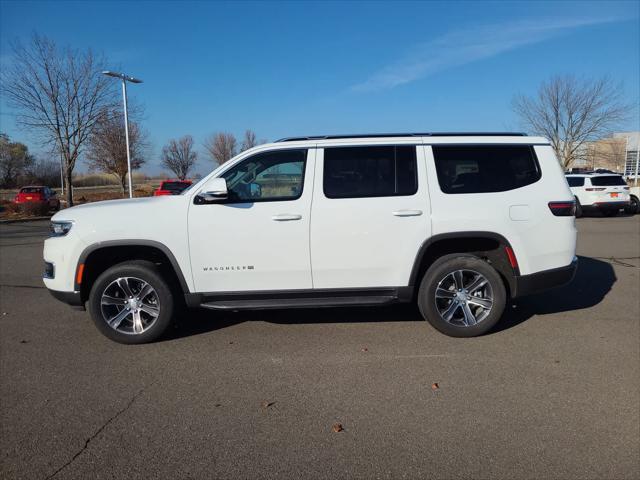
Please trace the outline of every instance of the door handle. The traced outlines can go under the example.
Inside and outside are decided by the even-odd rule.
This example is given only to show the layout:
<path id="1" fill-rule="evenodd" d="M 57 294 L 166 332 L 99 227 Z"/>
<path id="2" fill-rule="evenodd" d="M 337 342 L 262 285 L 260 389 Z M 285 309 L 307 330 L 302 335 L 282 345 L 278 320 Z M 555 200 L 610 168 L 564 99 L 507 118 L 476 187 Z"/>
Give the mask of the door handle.
<path id="1" fill-rule="evenodd" d="M 270 217 L 275 221 L 293 221 L 302 219 L 302 216 L 298 214 L 280 214 Z"/>
<path id="2" fill-rule="evenodd" d="M 412 210 L 407 209 L 403 210 L 394 211 L 391 213 L 395 216 L 401 217 L 418 216 L 422 215 L 422 210 Z"/>

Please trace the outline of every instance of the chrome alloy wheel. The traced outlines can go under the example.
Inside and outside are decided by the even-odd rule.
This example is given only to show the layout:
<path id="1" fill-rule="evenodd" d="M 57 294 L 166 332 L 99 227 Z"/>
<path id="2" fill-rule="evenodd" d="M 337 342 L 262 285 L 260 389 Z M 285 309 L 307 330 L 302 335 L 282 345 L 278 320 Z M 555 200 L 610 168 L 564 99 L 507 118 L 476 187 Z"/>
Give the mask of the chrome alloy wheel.
<path id="1" fill-rule="evenodd" d="M 160 304 L 158 294 L 150 284 L 138 278 L 132 277 L 121 277 L 110 283 L 104 290 L 101 297 L 101 312 L 106 323 L 115 330 L 121 333 L 135 335 L 143 333 L 151 327 L 158 318 L 160 311 Z"/>
<path id="2" fill-rule="evenodd" d="M 452 325 L 456 326 L 467 327 L 475 325 L 485 319 L 489 314 L 493 305 L 494 296 L 491 284 L 483 275 L 473 270 L 456 270 L 449 273 L 439 281 L 435 293 L 435 300 L 436 308 L 443 320 Z"/>

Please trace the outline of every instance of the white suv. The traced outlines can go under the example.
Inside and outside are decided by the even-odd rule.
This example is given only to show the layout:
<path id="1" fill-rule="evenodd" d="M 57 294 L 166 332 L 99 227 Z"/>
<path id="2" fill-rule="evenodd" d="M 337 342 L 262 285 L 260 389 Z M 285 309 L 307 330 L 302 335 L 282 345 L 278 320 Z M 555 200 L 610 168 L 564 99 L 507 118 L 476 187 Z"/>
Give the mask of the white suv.
<path id="1" fill-rule="evenodd" d="M 87 307 L 97 327 L 110 339 L 124 343 L 140 343 L 155 340 L 168 328 L 175 309 L 181 305 L 218 310 L 371 305 L 416 301 L 424 317 L 438 330 L 452 336 L 476 336 L 488 331 L 499 321 L 508 299 L 568 283 L 574 275 L 576 238 L 573 196 L 547 139 L 516 134 L 399 134 L 395 135 L 338 136 L 290 138 L 246 150 L 179 195 L 91 203 L 63 210 L 52 218 L 52 234 L 44 245 L 45 284 L 55 297 L 79 308 Z"/>
<path id="2" fill-rule="evenodd" d="M 621 209 L 629 207 L 630 201 L 630 188 L 621 175 L 615 174 L 584 173 L 582 174 L 569 174 L 566 176 L 568 184 L 572 192 L 576 199 L 576 216 L 580 217 L 583 213 L 599 211 L 606 216 L 615 216 Z"/>

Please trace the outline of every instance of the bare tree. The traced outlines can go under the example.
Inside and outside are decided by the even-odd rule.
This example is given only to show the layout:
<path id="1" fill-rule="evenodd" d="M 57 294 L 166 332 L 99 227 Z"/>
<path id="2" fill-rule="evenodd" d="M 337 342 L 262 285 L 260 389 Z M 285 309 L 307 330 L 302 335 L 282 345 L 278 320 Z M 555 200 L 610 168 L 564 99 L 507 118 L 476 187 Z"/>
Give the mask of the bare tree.
<path id="1" fill-rule="evenodd" d="M 189 173 L 197 161 L 197 152 L 193 150 L 194 143 L 193 139 L 190 135 L 186 135 L 177 140 L 172 139 L 163 147 L 161 161 L 161 165 L 171 170 L 181 181 L 188 177 Z"/>
<path id="2" fill-rule="evenodd" d="M 236 155 L 237 145 L 237 141 L 234 135 L 230 133 L 220 132 L 211 135 L 204 143 L 205 148 L 213 160 L 222 165 Z"/>
<path id="3" fill-rule="evenodd" d="M 27 169 L 24 176 L 28 183 L 45 185 L 50 186 L 58 186 L 60 183 L 60 165 L 57 161 L 40 159 Z"/>
<path id="4" fill-rule="evenodd" d="M 104 57 L 96 57 L 91 50 L 79 51 L 69 48 L 59 49 L 53 41 L 45 37 L 34 34 L 28 46 L 17 43 L 12 44 L 13 54 L 12 64 L 2 71 L 2 86 L 9 105 L 17 111 L 17 122 L 22 127 L 36 132 L 44 142 L 63 154 L 68 204 L 73 205 L 71 182 L 74 167 L 102 111 L 116 105 L 115 88 L 101 72 L 105 67 Z"/>
<path id="5" fill-rule="evenodd" d="M 12 142 L 6 134 L 0 133 L 0 185 L 6 188 L 15 186 L 18 178 L 26 172 L 28 168 L 32 165 L 34 161 L 33 157 L 28 151 L 27 146 L 19 142 Z"/>
<path id="6" fill-rule="evenodd" d="M 520 94 L 513 99 L 513 107 L 523 124 L 533 132 L 548 137 L 562 166 L 568 168 L 576 159 L 585 143 L 603 136 L 620 125 L 630 114 L 632 106 L 624 102 L 622 85 L 614 84 L 609 77 L 593 80 L 580 80 L 572 75 L 554 77 L 542 84 L 536 96 L 531 98 Z"/>
<path id="7" fill-rule="evenodd" d="M 126 142 L 124 120 L 122 113 L 116 110 L 104 111 L 99 118 L 89 138 L 88 148 L 85 155 L 90 169 L 112 174 L 118 178 L 124 195 L 126 188 L 126 181 L 128 170 Z M 132 171 L 140 168 L 145 162 L 144 155 L 147 144 L 146 135 L 142 130 L 137 122 L 130 119 L 129 124 L 129 143 L 131 159 L 131 167 Z"/>
<path id="8" fill-rule="evenodd" d="M 245 131 L 240 150 L 241 152 L 250 149 L 259 144 L 256 133 L 249 129 Z"/>

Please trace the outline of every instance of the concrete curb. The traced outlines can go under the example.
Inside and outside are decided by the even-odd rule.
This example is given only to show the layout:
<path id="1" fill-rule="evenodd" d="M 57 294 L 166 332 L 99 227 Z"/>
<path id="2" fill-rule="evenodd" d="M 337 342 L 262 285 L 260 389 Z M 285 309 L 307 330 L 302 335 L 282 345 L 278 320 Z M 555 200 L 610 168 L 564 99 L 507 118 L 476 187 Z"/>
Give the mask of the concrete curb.
<path id="1" fill-rule="evenodd" d="M 42 216 L 38 217 L 32 217 L 20 219 L 4 219 L 0 220 L 0 225 L 2 224 L 21 223 L 37 221 L 45 220 L 49 220 L 52 216 Z"/>

